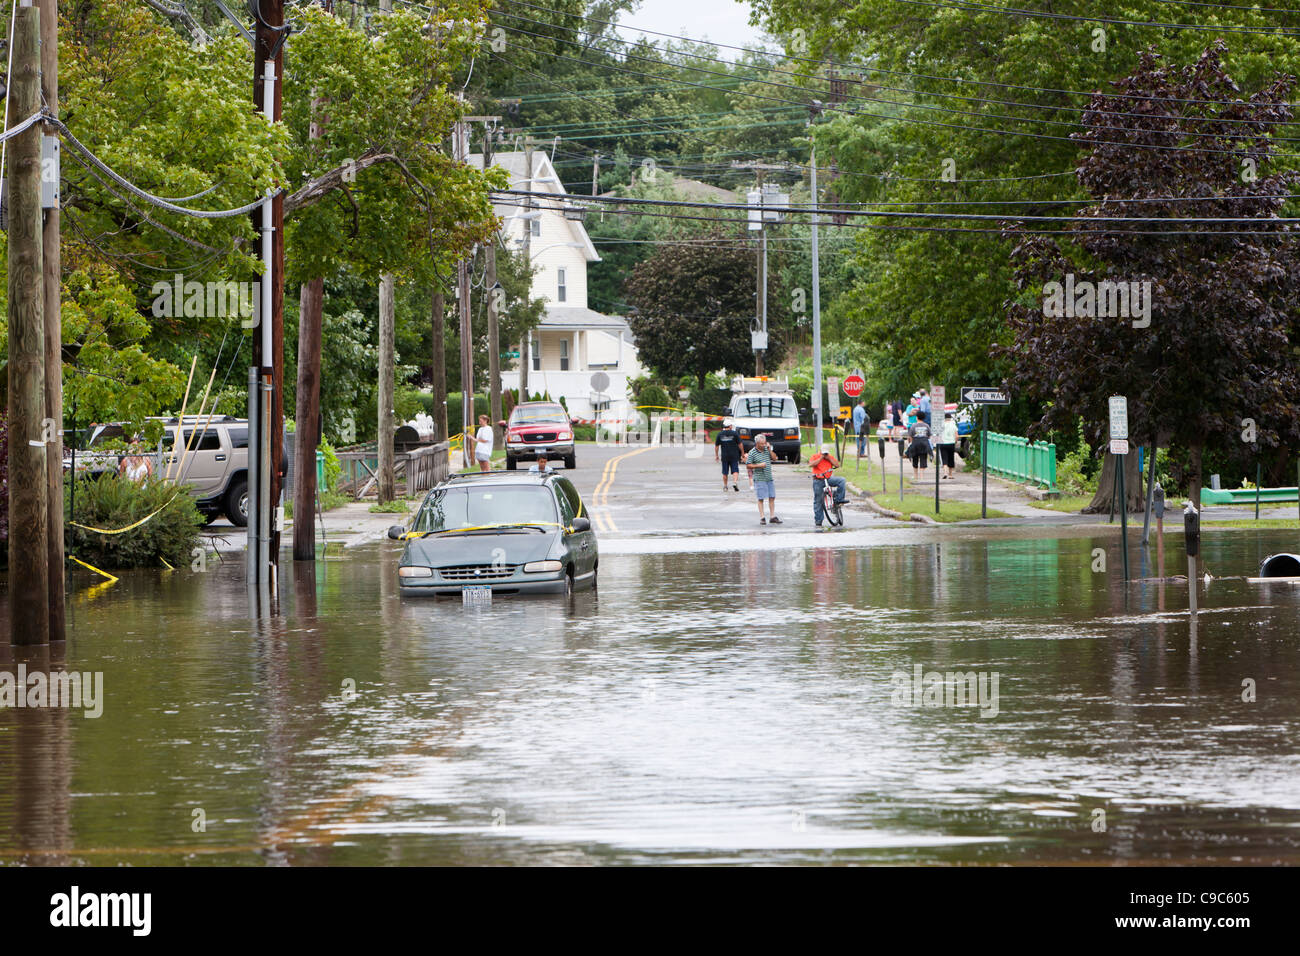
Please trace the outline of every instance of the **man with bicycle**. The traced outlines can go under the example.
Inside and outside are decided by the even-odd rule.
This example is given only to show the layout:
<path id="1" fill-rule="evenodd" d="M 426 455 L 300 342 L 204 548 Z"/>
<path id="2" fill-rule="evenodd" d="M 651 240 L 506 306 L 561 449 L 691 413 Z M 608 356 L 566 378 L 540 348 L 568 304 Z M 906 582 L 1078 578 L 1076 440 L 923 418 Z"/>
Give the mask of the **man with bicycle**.
<path id="1" fill-rule="evenodd" d="M 824 497 L 827 483 L 834 489 L 834 500 L 837 505 L 842 504 L 847 500 L 846 491 L 846 481 L 843 477 L 835 476 L 831 472 L 840 464 L 831 452 L 830 446 L 823 444 L 819 453 L 815 454 L 810 460 L 813 477 L 813 504 L 815 524 L 820 529 L 825 517 Z"/>

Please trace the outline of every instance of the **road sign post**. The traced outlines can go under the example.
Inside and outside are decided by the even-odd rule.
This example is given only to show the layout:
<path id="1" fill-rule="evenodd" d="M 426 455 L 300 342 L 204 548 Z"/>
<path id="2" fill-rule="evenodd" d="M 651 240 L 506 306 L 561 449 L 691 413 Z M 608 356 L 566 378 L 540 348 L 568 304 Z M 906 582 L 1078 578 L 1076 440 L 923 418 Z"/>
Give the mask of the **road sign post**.
<path id="1" fill-rule="evenodd" d="M 946 386 L 936 386 L 932 384 L 930 390 L 931 404 L 930 440 L 935 453 L 935 511 L 936 515 L 940 514 L 940 493 L 941 465 L 939 451 L 939 443 L 935 441 L 936 419 L 938 423 L 938 427 L 942 428 L 944 409 L 946 402 Z M 942 431 L 938 437 L 942 439 Z"/>
<path id="2" fill-rule="evenodd" d="M 1010 400 L 1007 392 L 1000 388 L 994 387 L 964 386 L 959 389 L 959 401 L 963 404 L 978 404 L 983 406 L 983 422 L 981 432 L 981 453 L 982 487 L 981 518 L 987 518 L 987 454 L 988 408 L 989 404 L 1008 405 Z M 932 411 L 934 406 L 932 400 Z"/>
<path id="3" fill-rule="evenodd" d="M 1108 401 L 1109 409 L 1109 425 L 1112 455 L 1116 458 L 1117 478 L 1117 490 L 1121 520 L 1122 569 L 1125 582 L 1129 581 L 1129 559 L 1127 547 L 1127 502 L 1125 486 L 1125 475 L 1129 433 L 1126 396 L 1111 396 Z"/>

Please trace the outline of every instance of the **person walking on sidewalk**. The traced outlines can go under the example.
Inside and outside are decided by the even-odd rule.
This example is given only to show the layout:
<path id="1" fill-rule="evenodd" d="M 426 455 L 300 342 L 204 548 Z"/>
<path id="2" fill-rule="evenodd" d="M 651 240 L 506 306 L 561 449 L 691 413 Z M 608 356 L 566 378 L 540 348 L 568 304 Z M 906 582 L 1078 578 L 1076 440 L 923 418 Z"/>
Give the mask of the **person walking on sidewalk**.
<path id="1" fill-rule="evenodd" d="M 755 445 L 746 458 L 747 469 L 752 478 L 753 486 L 756 495 L 761 524 L 782 524 L 781 520 L 775 515 L 775 501 L 774 484 L 771 466 L 773 458 L 766 434 L 760 432 L 755 438 Z M 763 503 L 765 499 L 768 504 L 768 517 L 764 517 Z"/>
<path id="2" fill-rule="evenodd" d="M 867 415 L 864 401 L 860 400 L 854 409 L 852 418 L 853 428 L 857 438 L 857 452 L 859 459 L 864 454 L 867 437 Z"/>
<path id="3" fill-rule="evenodd" d="M 722 473 L 722 487 L 725 494 L 727 487 L 730 474 L 733 489 L 738 492 L 738 477 L 741 454 L 741 444 L 739 434 L 735 429 L 733 420 L 727 418 L 723 423 L 723 427 L 715 437 L 715 462 L 720 461 Z"/>
<path id="4" fill-rule="evenodd" d="M 487 415 L 478 416 L 479 427 L 475 436 L 475 444 L 474 455 L 481 472 L 491 471 L 491 457 L 494 445 L 494 432 L 489 423 L 489 419 Z"/>
<path id="5" fill-rule="evenodd" d="M 940 426 L 938 447 L 941 460 L 936 462 L 936 467 L 942 466 L 948 473 L 942 477 L 946 479 L 952 479 L 955 465 L 955 449 L 958 437 L 958 429 L 957 424 L 951 412 L 945 412 L 943 420 Z"/>
<path id="6" fill-rule="evenodd" d="M 926 389 L 923 388 L 919 390 L 918 412 L 919 418 L 923 419 L 933 430 L 934 424 L 931 414 L 931 400 Z"/>
<path id="7" fill-rule="evenodd" d="M 923 419 L 918 418 L 908 429 L 910 444 L 907 450 L 907 457 L 911 459 L 913 468 L 914 480 L 920 480 L 922 470 L 926 468 L 931 450 L 930 440 L 931 436 L 930 427 Z"/>

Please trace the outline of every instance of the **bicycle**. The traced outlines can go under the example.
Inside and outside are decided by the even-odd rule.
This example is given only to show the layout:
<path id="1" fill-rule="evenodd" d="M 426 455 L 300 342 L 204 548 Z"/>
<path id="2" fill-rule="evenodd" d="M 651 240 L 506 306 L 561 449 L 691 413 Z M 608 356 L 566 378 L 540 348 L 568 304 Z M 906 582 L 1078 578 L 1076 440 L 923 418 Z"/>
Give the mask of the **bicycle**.
<path id="1" fill-rule="evenodd" d="M 823 491 L 823 509 L 825 520 L 833 527 L 843 526 L 842 503 L 836 500 L 836 488 L 829 481 L 825 481 Z"/>

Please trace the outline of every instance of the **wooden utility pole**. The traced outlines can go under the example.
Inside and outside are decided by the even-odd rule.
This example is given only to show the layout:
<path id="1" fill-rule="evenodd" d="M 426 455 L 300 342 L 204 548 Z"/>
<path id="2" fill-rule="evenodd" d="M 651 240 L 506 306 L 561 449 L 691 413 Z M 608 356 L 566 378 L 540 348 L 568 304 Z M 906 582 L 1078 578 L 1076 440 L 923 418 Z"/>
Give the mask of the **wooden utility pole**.
<path id="1" fill-rule="evenodd" d="M 395 281 L 393 273 L 385 273 L 381 276 L 379 288 L 379 318 L 378 417 L 378 500 L 381 505 L 392 501 L 395 495 L 394 405 L 395 351 Z"/>
<path id="2" fill-rule="evenodd" d="M 594 156 L 593 161 L 591 192 L 592 197 L 597 196 L 598 192 L 598 183 L 601 154 L 597 152 Z"/>
<path id="3" fill-rule="evenodd" d="M 533 210 L 531 193 L 533 188 L 533 138 L 527 135 L 524 142 L 524 154 L 525 188 L 528 193 L 524 200 L 524 232 L 522 250 L 525 275 L 531 274 L 531 239 L 532 221 L 528 216 Z M 521 340 L 519 349 L 520 355 L 519 402 L 529 401 L 529 373 L 531 365 L 530 346 L 531 333 L 525 330 Z"/>
<path id="4" fill-rule="evenodd" d="M 441 279 L 435 278 L 435 286 L 431 299 L 431 331 L 432 335 L 431 364 L 432 390 L 434 401 L 434 417 L 437 430 L 436 437 L 437 441 L 445 441 L 449 438 L 447 404 L 446 364 L 445 349 L 445 296 L 440 284 Z"/>
<path id="5" fill-rule="evenodd" d="M 48 644 L 50 616 L 47 534 L 48 522 L 48 488 L 46 457 L 45 335 L 41 206 L 41 127 L 38 123 L 10 142 L 10 158 L 8 230 L 8 369 L 9 595 L 11 644 Z M 11 121 L 17 124 L 40 110 L 40 13 L 30 0 L 25 0 L 15 13 L 9 97 Z"/>
<path id="6" fill-rule="evenodd" d="M 269 222 L 264 221 L 261 208 L 252 214 L 257 232 L 257 255 L 264 261 L 269 258 L 269 273 L 264 273 L 260 281 L 270 284 L 269 294 L 263 291 L 258 327 L 254 329 L 253 364 L 260 389 L 268 404 L 264 406 L 260 397 L 255 404 L 251 388 L 249 417 L 259 415 L 259 426 L 249 430 L 260 438 L 256 456 L 250 455 L 250 499 L 249 548 L 254 552 L 249 563 L 250 583 L 272 583 L 272 569 L 278 558 L 279 532 L 271 518 L 272 509 L 277 509 L 281 492 L 283 416 L 283 305 L 284 261 L 283 192 L 277 192 L 271 202 Z M 284 22 L 284 0 L 260 0 L 255 6 L 254 65 L 253 100 L 272 122 L 282 121 L 283 47 L 288 35 Z M 272 87 L 269 103 L 264 88 L 269 74 Z M 259 474 L 253 475 L 254 456 L 259 464 Z M 265 245 L 270 242 L 269 257 Z"/>
<path id="7" fill-rule="evenodd" d="M 320 401 L 323 296 L 323 278 L 317 277 L 302 284 L 300 288 L 300 306 L 296 397 L 295 468 L 293 496 L 294 517 L 293 556 L 295 561 L 312 561 L 315 557 L 315 523 L 317 484 L 315 461 L 316 448 L 321 436 L 317 433 L 321 410 Z"/>
<path id="8" fill-rule="evenodd" d="M 315 462 L 316 449 L 323 437 L 320 432 L 321 412 L 320 396 L 323 307 L 323 277 L 316 277 L 301 284 L 298 339 L 295 420 L 297 424 L 294 436 L 296 466 L 292 493 L 294 510 L 293 555 L 294 561 L 313 561 L 315 557 L 315 518 L 318 489 Z M 314 114 L 309 123 L 309 139 L 318 140 L 323 137 L 323 117 Z M 333 0 L 324 0 L 324 11 L 333 14 Z M 313 112 L 324 105 L 313 98 Z"/>
<path id="9" fill-rule="evenodd" d="M 50 641 L 65 640 L 65 616 L 64 551 L 62 359 L 61 350 L 61 216 L 57 192 L 60 184 L 56 177 L 54 204 L 46 209 L 43 230 L 43 300 L 45 417 L 56 424 L 45 448 L 47 493 L 47 573 Z M 58 68 L 58 0 L 40 0 L 41 71 L 44 102 L 50 113 L 57 117 L 59 109 Z M 57 177 L 59 169 L 56 165 L 49 173 Z M 57 145 L 57 133 L 49 137 Z"/>

